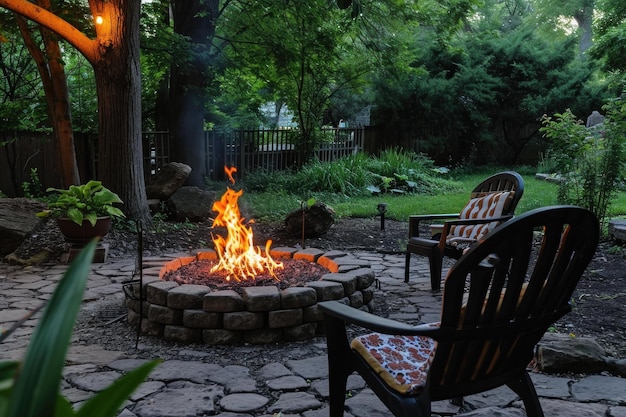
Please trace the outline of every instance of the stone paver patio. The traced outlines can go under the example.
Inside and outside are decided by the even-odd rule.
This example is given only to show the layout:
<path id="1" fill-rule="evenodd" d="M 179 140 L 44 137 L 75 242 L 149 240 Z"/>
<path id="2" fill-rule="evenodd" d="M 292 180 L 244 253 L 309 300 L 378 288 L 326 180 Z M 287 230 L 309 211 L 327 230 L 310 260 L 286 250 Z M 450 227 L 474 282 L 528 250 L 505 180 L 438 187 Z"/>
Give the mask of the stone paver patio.
<path id="1" fill-rule="evenodd" d="M 325 339 L 319 336 L 309 340 L 308 352 L 314 352 L 303 359 L 296 351 L 302 345 L 286 343 L 278 344 L 275 359 L 257 367 L 235 364 L 214 364 L 207 352 L 184 346 L 156 368 L 139 390 L 133 394 L 119 415 L 126 417 L 175 417 L 210 415 L 225 417 L 277 416 L 286 417 L 315 417 L 328 416 L 328 389 Z M 546 416 L 595 416 L 626 417 L 626 380 L 608 375 L 589 375 L 577 378 L 536 373 L 532 375 Z M 394 306 L 393 318 L 405 321 L 437 321 L 441 296 L 430 291 L 426 263 L 414 261 L 420 277 L 404 284 L 404 255 L 360 252 L 349 254 L 369 263 L 381 285 L 376 292 Z M 63 394 L 74 404 L 79 404 L 127 371 L 136 367 L 145 360 L 117 351 L 110 351 L 96 345 L 72 344 L 62 383 Z M 49 297 L 67 267 L 63 265 L 20 267 L 0 263 L 0 326 L 7 328 Z M 525 416 L 522 406 L 518 398 L 506 387 L 465 398 L 468 406 L 462 410 L 447 401 L 433 404 L 433 415 L 486 416 Z M 132 276 L 134 260 L 109 260 L 104 264 L 94 264 L 84 299 L 85 305 L 109 299 L 119 299 L 122 293 L 122 284 Z M 345 416 L 362 417 L 392 416 L 391 414 L 366 386 L 361 378 L 355 375 L 349 381 L 350 396 L 347 401 Z M 37 320 L 35 315 L 0 345 L 0 359 L 21 359 Z M 230 346 L 245 355 L 255 349 L 254 345 Z"/>

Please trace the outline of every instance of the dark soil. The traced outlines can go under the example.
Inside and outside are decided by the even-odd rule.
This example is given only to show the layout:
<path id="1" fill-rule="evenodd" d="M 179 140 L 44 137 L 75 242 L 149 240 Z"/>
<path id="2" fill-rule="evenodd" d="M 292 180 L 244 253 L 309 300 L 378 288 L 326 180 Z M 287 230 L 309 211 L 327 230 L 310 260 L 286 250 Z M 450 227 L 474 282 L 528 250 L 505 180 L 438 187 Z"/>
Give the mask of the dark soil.
<path id="1" fill-rule="evenodd" d="M 572 300 L 573 311 L 555 325 L 559 331 L 579 336 L 593 336 L 612 356 L 626 358 L 626 248 L 605 239 L 601 243 L 594 258 L 580 282 Z M 268 238 L 273 241 L 272 247 L 303 245 L 309 247 L 350 251 L 372 251 L 401 254 L 407 235 L 407 226 L 406 222 L 386 221 L 382 231 L 379 218 L 359 219 L 348 218 L 338 220 L 326 234 L 320 237 L 301 240 L 300 236 L 289 236 L 281 223 L 256 223 L 252 225 L 255 235 L 255 244 L 264 247 Z M 156 224 L 153 231 L 145 234 L 143 256 L 173 253 L 211 246 L 211 228 L 209 222 L 198 224 Z M 65 247 L 53 221 L 39 228 L 15 253 L 21 258 L 28 258 L 46 249 L 52 262 L 57 261 Z M 104 239 L 110 246 L 110 259 L 135 257 L 137 253 L 137 232 L 117 227 Z"/>

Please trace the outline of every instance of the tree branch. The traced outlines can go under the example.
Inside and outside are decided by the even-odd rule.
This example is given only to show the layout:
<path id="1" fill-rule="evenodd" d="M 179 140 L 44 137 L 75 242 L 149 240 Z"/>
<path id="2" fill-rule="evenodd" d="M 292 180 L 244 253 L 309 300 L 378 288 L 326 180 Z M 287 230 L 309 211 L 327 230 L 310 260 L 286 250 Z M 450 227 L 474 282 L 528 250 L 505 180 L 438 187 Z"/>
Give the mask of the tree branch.
<path id="1" fill-rule="evenodd" d="M 29 19 L 43 26 L 56 33 L 76 48 L 80 53 L 84 55 L 89 62 L 94 64 L 98 56 L 97 48 L 98 44 L 96 40 L 90 39 L 75 27 L 63 19 L 31 2 L 24 0 L 0 0 L 0 7 L 3 7 Z"/>

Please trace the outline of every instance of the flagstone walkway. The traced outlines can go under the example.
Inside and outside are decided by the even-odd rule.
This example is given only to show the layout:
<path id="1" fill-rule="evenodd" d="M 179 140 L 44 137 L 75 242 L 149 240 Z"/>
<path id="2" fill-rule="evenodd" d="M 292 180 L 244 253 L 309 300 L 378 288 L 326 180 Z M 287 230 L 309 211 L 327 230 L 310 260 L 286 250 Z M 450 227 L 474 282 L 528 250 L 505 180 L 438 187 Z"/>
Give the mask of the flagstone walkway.
<path id="1" fill-rule="evenodd" d="M 275 349 L 275 353 L 262 363 L 248 363 L 245 358 L 252 358 L 259 347 L 252 345 L 229 346 L 229 358 L 239 352 L 242 359 L 233 364 L 215 360 L 217 353 L 226 349 L 191 345 L 170 349 L 165 358 L 159 350 L 153 350 L 148 336 L 141 336 L 139 346 L 134 350 L 134 341 L 128 340 L 129 349 L 109 350 L 96 344 L 86 344 L 78 335 L 71 345 L 63 377 L 62 392 L 76 406 L 120 376 L 152 357 L 166 359 L 151 374 L 146 382 L 133 394 L 119 415 L 125 417 L 193 417 L 205 415 L 224 417 L 317 417 L 328 416 L 328 372 L 324 337 L 317 337 L 306 342 L 284 343 L 262 349 Z M 536 373 L 532 375 L 546 416 L 581 416 L 626 417 L 626 380 L 605 374 L 568 377 Z M 391 318 L 418 323 L 438 320 L 440 296 L 429 291 L 426 263 L 414 261 L 420 277 L 408 284 L 404 283 L 404 255 L 361 252 L 352 255 L 370 262 L 381 285 L 376 294 L 394 306 Z M 0 326 L 6 329 L 50 297 L 67 266 L 57 265 L 22 267 L 0 264 Z M 130 279 L 134 269 L 134 259 L 109 259 L 106 263 L 93 265 L 81 314 L 91 314 L 90 305 L 123 302 L 122 283 Z M 501 388 L 467 398 L 463 409 L 448 402 L 438 402 L 433 405 L 433 416 L 525 416 L 521 403 L 508 388 Z M 365 385 L 361 378 L 355 375 L 350 378 L 345 416 L 362 417 L 384 417 L 392 415 Z M 25 323 L 0 346 L 0 360 L 22 358 L 37 320 L 36 315 Z"/>

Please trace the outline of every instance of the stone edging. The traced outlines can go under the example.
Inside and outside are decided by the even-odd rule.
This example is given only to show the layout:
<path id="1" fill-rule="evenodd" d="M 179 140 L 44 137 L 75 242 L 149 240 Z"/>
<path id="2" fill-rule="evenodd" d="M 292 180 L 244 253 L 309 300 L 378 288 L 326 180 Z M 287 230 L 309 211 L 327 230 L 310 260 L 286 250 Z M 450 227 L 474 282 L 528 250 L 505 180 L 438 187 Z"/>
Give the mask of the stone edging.
<path id="1" fill-rule="evenodd" d="M 322 315 L 317 305 L 321 301 L 338 300 L 353 307 L 369 309 L 369 304 L 372 300 L 375 275 L 369 263 L 340 251 L 323 251 L 315 248 L 299 250 L 294 248 L 283 247 L 270 250 L 271 256 L 276 259 L 285 258 L 299 259 L 317 263 L 331 271 L 318 281 L 310 282 L 301 287 L 293 287 L 281 290 L 274 286 L 244 288 L 243 296 L 232 290 L 211 291 L 207 286 L 177 283 L 160 279 L 164 274 L 199 259 L 217 259 L 213 250 L 199 252 L 194 256 L 185 256 L 173 259 L 143 260 L 143 302 L 139 301 L 139 282 L 132 284 L 127 291 L 128 322 L 136 326 L 141 318 L 141 332 L 180 343 L 233 344 L 243 342 L 258 344 L 274 343 L 283 340 L 287 341 L 304 340 L 324 332 Z"/>

